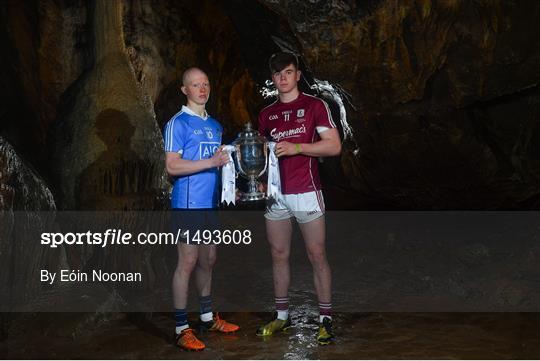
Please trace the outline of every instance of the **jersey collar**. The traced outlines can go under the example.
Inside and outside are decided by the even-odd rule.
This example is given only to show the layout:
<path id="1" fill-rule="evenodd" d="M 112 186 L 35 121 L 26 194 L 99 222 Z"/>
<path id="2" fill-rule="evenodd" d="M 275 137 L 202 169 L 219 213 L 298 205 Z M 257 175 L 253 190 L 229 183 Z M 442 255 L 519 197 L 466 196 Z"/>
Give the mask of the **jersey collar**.
<path id="1" fill-rule="evenodd" d="M 299 92 L 299 95 L 293 100 L 289 102 L 283 102 L 279 99 L 279 95 L 278 97 L 278 101 L 281 105 L 282 104 L 288 105 L 293 104 L 305 96 L 305 93 L 301 92 Z"/>
<path id="2" fill-rule="evenodd" d="M 209 116 L 205 109 L 204 116 L 202 117 L 198 114 L 193 111 L 188 107 L 185 105 L 183 105 L 181 111 L 193 116 L 196 116 L 204 120 L 207 120 Z"/>

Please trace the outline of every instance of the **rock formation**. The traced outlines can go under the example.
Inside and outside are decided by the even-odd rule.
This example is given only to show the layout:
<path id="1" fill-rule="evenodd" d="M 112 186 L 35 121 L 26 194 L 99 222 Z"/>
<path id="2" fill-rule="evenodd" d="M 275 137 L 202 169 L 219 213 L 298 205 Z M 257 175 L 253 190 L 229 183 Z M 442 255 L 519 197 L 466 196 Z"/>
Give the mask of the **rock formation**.
<path id="1" fill-rule="evenodd" d="M 122 28 L 121 5 L 118 1 L 96 1 L 94 12 L 94 64 L 91 70 L 80 78 L 73 87 L 73 103 L 67 105 L 65 116 L 59 127 L 60 136 L 55 144 L 55 155 L 53 163 L 59 181 L 60 201 L 63 209 L 151 209 L 156 207 L 155 199 L 159 199 L 160 193 L 164 191 L 166 178 L 163 167 L 164 161 L 162 140 L 150 101 L 137 81 L 125 50 Z"/>
<path id="2" fill-rule="evenodd" d="M 56 207 L 52 194 L 45 182 L 17 154 L 13 148 L 4 138 L 0 136 L 0 263 L 4 269 L 0 274 L 0 299 L 5 308 L 15 300 L 23 302 L 32 298 L 42 287 L 40 280 L 40 271 L 44 265 L 54 267 L 58 266 L 61 260 L 58 256 L 62 252 L 53 252 L 39 244 L 39 233 L 44 223 L 43 219 L 38 211 L 55 211 Z"/>

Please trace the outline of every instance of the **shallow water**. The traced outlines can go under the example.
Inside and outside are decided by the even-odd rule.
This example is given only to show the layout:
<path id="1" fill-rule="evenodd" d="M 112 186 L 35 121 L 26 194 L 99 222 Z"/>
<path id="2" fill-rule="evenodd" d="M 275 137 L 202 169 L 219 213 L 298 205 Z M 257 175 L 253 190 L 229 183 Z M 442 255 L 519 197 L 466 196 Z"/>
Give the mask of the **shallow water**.
<path id="1" fill-rule="evenodd" d="M 243 327 L 234 334 L 205 333 L 199 336 L 208 346 L 203 352 L 190 352 L 181 350 L 172 345 L 173 318 L 171 314 L 75 314 L 57 313 L 19 314 L 17 320 L 11 320 L 7 338 L 0 347 L 5 358 L 102 358 L 191 359 L 439 359 L 540 359 L 540 313 L 339 313 L 334 316 L 336 342 L 328 346 L 318 346 L 315 340 L 317 325 L 313 319 L 314 310 L 305 307 L 295 309 L 292 315 L 294 326 L 286 332 L 263 338 L 255 336 L 255 329 L 272 315 L 268 313 L 231 313 L 222 315 Z"/>

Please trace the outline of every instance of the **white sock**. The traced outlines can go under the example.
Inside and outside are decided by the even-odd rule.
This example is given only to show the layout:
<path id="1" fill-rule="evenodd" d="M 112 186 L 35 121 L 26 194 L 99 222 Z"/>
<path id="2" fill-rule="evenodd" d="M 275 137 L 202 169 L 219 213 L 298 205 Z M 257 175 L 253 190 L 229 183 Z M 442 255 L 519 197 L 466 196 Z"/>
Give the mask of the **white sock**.
<path id="1" fill-rule="evenodd" d="M 186 325 L 178 326 L 177 326 L 175 330 L 176 334 L 179 334 L 184 330 L 190 327 L 189 326 L 187 323 Z"/>
<path id="2" fill-rule="evenodd" d="M 319 318 L 319 323 L 322 323 L 324 319 L 325 318 L 329 318 L 330 322 L 332 319 L 332 317 L 327 315 L 320 315 Z"/>
<path id="3" fill-rule="evenodd" d="M 287 310 L 277 310 L 277 319 L 283 320 L 287 320 L 288 319 L 289 311 Z"/>
<path id="4" fill-rule="evenodd" d="M 213 314 L 212 312 L 208 312 L 200 315 L 200 317 L 201 321 L 206 322 L 212 321 L 213 319 Z"/>

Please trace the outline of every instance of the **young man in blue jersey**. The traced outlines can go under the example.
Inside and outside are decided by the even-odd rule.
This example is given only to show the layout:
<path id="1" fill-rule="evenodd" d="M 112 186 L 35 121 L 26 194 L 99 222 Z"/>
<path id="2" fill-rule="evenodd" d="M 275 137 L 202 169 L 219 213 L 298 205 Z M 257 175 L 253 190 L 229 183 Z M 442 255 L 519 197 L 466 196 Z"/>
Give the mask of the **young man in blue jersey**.
<path id="1" fill-rule="evenodd" d="M 193 227 L 193 224 L 202 227 L 213 225 L 215 213 L 210 210 L 217 208 L 219 196 L 219 168 L 228 162 L 228 156 L 221 146 L 222 126 L 206 112 L 205 108 L 210 92 L 210 85 L 207 75 L 199 68 L 189 68 L 183 74 L 181 90 L 187 97 L 187 103 L 166 125 L 164 135 L 167 171 L 174 179 L 171 203 L 172 208 L 185 211 L 179 213 L 185 225 Z M 201 350 L 206 347 L 194 334 L 188 324 L 186 310 L 190 277 L 194 270 L 197 288 L 199 293 L 201 313 L 200 318 L 202 327 L 212 331 L 231 332 L 238 330 L 238 326 L 227 322 L 212 312 L 211 289 L 212 271 L 216 258 L 216 245 L 189 244 L 189 238 L 178 244 L 178 263 L 173 278 L 173 294 L 176 324 L 176 343 L 179 347 L 190 350 Z"/>

